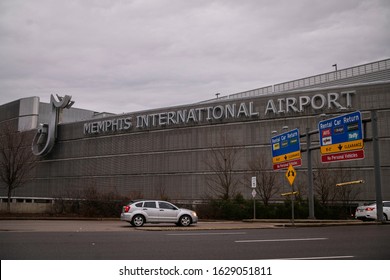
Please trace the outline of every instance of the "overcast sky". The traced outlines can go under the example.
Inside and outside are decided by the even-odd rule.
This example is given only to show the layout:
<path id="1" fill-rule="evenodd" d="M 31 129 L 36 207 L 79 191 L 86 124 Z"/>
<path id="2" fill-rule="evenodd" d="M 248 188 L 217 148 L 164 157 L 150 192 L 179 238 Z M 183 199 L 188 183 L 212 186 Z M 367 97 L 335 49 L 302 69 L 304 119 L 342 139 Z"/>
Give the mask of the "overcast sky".
<path id="1" fill-rule="evenodd" d="M 120 113 L 192 103 L 213 98 L 217 92 L 226 95 L 322 73 L 333 71 L 333 64 L 338 63 L 338 69 L 345 68 L 390 57 L 390 0 L 288 0 L 284 1 L 270 0 L 215 0 L 58 0 L 0 0 L 0 105 L 24 97 L 39 96 L 42 102 L 49 102 L 50 94 L 71 95 L 77 108 Z"/>

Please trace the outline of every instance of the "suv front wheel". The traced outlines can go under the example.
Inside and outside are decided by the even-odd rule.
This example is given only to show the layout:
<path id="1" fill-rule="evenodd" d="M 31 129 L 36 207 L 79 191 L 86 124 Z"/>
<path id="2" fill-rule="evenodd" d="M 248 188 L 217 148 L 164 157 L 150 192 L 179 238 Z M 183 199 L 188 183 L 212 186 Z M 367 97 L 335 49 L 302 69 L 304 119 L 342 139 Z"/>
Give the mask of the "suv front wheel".
<path id="1" fill-rule="evenodd" d="M 185 215 L 181 216 L 179 220 L 178 225 L 183 226 L 185 227 L 190 225 L 192 222 L 191 217 L 188 215 Z"/>

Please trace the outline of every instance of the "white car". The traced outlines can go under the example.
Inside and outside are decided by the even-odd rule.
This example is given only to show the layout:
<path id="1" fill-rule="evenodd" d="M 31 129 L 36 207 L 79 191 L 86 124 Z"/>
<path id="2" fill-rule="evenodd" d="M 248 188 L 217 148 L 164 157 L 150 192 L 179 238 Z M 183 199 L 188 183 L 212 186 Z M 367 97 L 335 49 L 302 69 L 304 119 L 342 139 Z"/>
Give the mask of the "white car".
<path id="1" fill-rule="evenodd" d="M 367 205 L 357 207 L 356 211 L 355 212 L 355 218 L 361 220 L 376 220 L 377 218 L 377 213 L 376 204 L 375 202 Z M 383 220 L 388 221 L 390 218 L 390 201 L 384 201 L 383 204 Z"/>
<path id="2" fill-rule="evenodd" d="M 138 227 L 142 226 L 146 223 L 174 223 L 180 226 L 188 226 L 198 222 L 198 218 L 196 212 L 186 209 L 178 207 L 170 203 L 165 201 L 153 200 L 143 200 L 141 201 L 131 202 L 127 205 L 123 207 L 121 215 L 121 220 L 126 221 L 132 224 L 133 226 Z"/>

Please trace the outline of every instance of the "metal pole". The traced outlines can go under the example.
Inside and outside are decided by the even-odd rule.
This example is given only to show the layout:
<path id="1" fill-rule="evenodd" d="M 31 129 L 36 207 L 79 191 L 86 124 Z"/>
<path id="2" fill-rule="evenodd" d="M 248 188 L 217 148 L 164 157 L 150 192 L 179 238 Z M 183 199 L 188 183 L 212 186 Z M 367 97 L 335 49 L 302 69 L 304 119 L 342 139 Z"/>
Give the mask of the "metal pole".
<path id="1" fill-rule="evenodd" d="M 294 186 L 293 184 L 291 185 L 292 189 L 291 199 L 292 209 L 292 226 L 296 225 L 294 223 L 294 203 L 295 199 L 294 190 Z"/>
<path id="2" fill-rule="evenodd" d="M 256 220 L 256 209 L 255 196 L 253 196 L 253 209 L 254 207 L 253 214 L 253 220 Z"/>
<path id="3" fill-rule="evenodd" d="M 309 212 L 309 219 L 315 219 L 314 208 L 314 201 L 313 182 L 312 165 L 311 146 L 311 135 L 309 132 L 309 128 L 306 128 L 306 134 L 307 142 L 306 140 L 307 146 L 307 162 L 308 170 L 308 192 Z"/>
<path id="4" fill-rule="evenodd" d="M 256 197 L 257 192 L 256 191 L 257 179 L 255 175 L 253 178 L 252 176 L 252 182 L 251 186 L 252 188 L 253 204 L 253 220 L 257 219 L 256 218 L 256 201 L 255 203 Z"/>
<path id="5" fill-rule="evenodd" d="M 377 221 L 379 221 L 384 222 L 383 217 L 383 202 L 382 198 L 381 181 L 381 176 L 380 155 L 379 146 L 378 135 L 377 118 L 377 114 L 376 110 L 371 110 L 372 130 L 373 143 L 374 161 L 375 183 L 376 191 L 376 195 L 377 217 Z"/>

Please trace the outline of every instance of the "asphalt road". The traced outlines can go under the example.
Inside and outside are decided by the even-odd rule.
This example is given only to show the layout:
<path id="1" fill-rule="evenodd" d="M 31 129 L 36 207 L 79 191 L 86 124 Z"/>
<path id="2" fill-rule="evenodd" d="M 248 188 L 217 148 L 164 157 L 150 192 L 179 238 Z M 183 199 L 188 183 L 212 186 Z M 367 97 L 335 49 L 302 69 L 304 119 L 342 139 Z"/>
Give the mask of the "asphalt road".
<path id="1" fill-rule="evenodd" d="M 244 228 L 227 229 L 221 228 L 214 230 L 202 230 L 202 225 L 196 230 L 178 230 L 179 228 L 169 226 L 164 230 L 140 230 L 132 228 L 121 222 L 68 221 L 56 222 L 57 226 L 37 227 L 38 221 L 21 222 L 18 228 L 18 222 L 14 222 L 12 227 L 7 227 L 7 221 L 0 221 L 0 259 L 5 260 L 101 260 L 129 260 L 133 259 L 142 260 L 205 260 L 290 259 L 342 259 L 355 260 L 360 259 L 379 260 L 390 260 L 390 245 L 389 241 L 390 225 L 359 225 L 316 227 L 277 227 L 265 226 L 261 228 Z"/>

